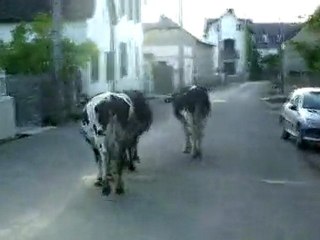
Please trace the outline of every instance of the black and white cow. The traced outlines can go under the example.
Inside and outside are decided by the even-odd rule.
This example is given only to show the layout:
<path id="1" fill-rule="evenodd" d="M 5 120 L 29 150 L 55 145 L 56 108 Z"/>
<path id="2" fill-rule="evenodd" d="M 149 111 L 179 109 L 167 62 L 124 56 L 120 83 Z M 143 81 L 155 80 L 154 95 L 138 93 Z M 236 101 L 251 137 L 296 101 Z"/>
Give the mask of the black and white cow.
<path id="1" fill-rule="evenodd" d="M 125 163 L 129 160 L 129 170 L 135 170 L 134 161 L 139 159 L 137 149 L 139 137 L 150 128 L 152 121 L 152 113 L 148 104 L 143 94 L 138 91 L 129 91 L 125 93 L 115 93 L 109 92 L 101 94 L 91 99 L 86 105 L 83 112 L 82 127 L 82 132 L 86 139 L 92 147 L 98 167 L 98 175 L 95 185 L 99 186 L 103 185 L 103 194 L 108 195 L 111 191 L 110 182 L 116 175 L 116 193 L 120 194 L 124 192 L 122 177 L 122 173 Z M 112 167 L 115 163 L 116 169 L 114 173 Z"/>
<path id="2" fill-rule="evenodd" d="M 192 153 L 193 158 L 202 158 L 201 142 L 202 144 L 203 133 L 206 121 L 211 111 L 211 106 L 207 89 L 199 86 L 193 86 L 184 88 L 178 92 L 174 93 L 164 101 L 168 103 L 172 102 L 175 117 L 182 123 L 185 135 L 185 145 L 183 151 L 185 153 Z"/>

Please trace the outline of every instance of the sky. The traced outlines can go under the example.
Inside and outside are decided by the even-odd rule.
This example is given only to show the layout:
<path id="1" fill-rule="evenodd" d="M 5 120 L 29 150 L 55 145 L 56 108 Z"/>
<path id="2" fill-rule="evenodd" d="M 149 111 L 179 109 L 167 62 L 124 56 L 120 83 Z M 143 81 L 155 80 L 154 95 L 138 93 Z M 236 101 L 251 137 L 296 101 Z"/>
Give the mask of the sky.
<path id="1" fill-rule="evenodd" d="M 320 5 L 320 0 L 269 0 L 265 1 L 243 0 L 183 0 L 183 23 L 185 28 L 192 33 L 200 37 L 202 36 L 205 18 L 218 18 L 229 8 L 233 8 L 238 18 L 247 18 L 251 19 L 255 22 L 297 22 L 302 21 L 298 16 L 308 16 L 313 13 L 316 8 Z M 160 15 L 163 14 L 171 18 L 176 21 L 178 21 L 179 0 L 143 0 L 145 4 L 143 8 L 143 22 L 154 22 L 158 20 Z"/>

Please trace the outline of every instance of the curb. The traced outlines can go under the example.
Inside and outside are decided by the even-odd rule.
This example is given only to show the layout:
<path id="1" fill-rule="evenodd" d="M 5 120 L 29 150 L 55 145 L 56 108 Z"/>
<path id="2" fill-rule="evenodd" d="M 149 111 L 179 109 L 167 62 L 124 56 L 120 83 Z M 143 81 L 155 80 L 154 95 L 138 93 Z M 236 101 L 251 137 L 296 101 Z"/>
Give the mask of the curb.
<path id="1" fill-rule="evenodd" d="M 54 129 L 56 129 L 56 127 L 49 126 L 47 127 L 32 128 L 18 131 L 14 137 L 7 138 L 5 139 L 1 139 L 0 141 L 0 145 L 4 145 L 4 144 L 8 143 L 21 139 L 33 136 L 38 135 L 47 131 Z"/>
<path id="2" fill-rule="evenodd" d="M 261 101 L 265 103 L 266 106 L 270 109 L 275 111 L 278 110 L 280 111 L 282 106 L 282 104 L 275 104 L 271 103 L 264 99 L 260 99 Z"/>
<path id="3" fill-rule="evenodd" d="M 26 138 L 31 136 L 32 135 L 22 134 L 17 134 L 13 137 L 8 138 L 4 139 L 1 139 L 0 142 L 0 146 L 5 144 L 8 143 L 21 139 Z"/>

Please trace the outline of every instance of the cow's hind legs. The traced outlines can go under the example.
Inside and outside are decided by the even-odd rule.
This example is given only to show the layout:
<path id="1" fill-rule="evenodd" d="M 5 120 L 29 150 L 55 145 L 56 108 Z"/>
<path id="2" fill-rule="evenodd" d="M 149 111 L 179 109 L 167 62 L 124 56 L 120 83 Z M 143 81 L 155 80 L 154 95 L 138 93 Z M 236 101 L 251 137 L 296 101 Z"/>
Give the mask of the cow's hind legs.
<path id="1" fill-rule="evenodd" d="M 104 180 L 102 182 L 102 195 L 107 196 L 111 193 L 111 190 L 110 181 L 112 181 L 111 166 L 111 156 L 109 152 L 107 152 L 103 155 L 105 156 L 104 163 L 105 171 Z"/>
<path id="2" fill-rule="evenodd" d="M 192 156 L 195 160 L 197 158 L 201 159 L 202 157 L 202 153 L 201 149 L 203 133 L 202 135 L 202 127 L 201 123 L 194 125 L 194 127 L 192 133 Z"/>
<path id="3" fill-rule="evenodd" d="M 124 155 L 122 154 L 120 154 L 119 158 L 117 160 L 117 170 L 116 187 L 116 191 L 115 189 L 116 194 L 121 195 L 119 194 L 124 194 L 124 185 L 122 177 L 123 168 L 124 164 Z M 120 151 L 120 153 L 123 153 L 123 151 Z"/>
<path id="4" fill-rule="evenodd" d="M 102 186 L 102 177 L 103 173 L 102 168 L 102 160 L 100 152 L 98 149 L 95 148 L 93 149 L 96 162 L 98 166 L 98 173 L 97 178 L 94 184 L 95 186 L 100 187 Z"/>
<path id="5" fill-rule="evenodd" d="M 185 139 L 185 144 L 183 149 L 183 153 L 187 154 L 191 153 L 192 148 L 191 139 L 191 134 L 186 123 L 184 123 L 184 127 Z"/>
<path id="6" fill-rule="evenodd" d="M 134 162 L 133 153 L 134 155 L 133 150 L 134 152 L 134 147 L 129 147 L 128 150 L 129 164 L 128 169 L 133 172 L 134 170 L 135 172 L 136 168 Z"/>

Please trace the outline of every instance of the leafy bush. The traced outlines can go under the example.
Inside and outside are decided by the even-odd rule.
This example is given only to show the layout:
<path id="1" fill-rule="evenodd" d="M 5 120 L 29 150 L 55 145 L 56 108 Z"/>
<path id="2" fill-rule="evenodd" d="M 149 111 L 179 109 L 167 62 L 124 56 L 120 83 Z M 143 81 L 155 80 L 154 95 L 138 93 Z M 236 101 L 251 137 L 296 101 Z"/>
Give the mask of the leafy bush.
<path id="1" fill-rule="evenodd" d="M 9 43 L 0 42 L 0 68 L 4 69 L 9 74 L 37 74 L 46 73 L 52 70 L 53 66 L 53 55 L 52 24 L 51 18 L 48 15 L 40 14 L 35 17 L 33 22 L 29 23 L 19 23 L 12 32 L 12 39 Z M 84 67 L 93 55 L 97 53 L 97 49 L 94 43 L 90 41 L 85 42 L 81 44 L 77 44 L 67 38 L 63 38 L 61 43 L 63 55 L 62 66 L 62 73 L 64 76 L 78 67 Z"/>
<path id="2" fill-rule="evenodd" d="M 251 31 L 247 25 L 246 30 L 246 58 L 247 67 L 249 75 L 249 79 L 252 80 L 256 80 L 260 79 L 262 70 L 262 68 L 260 64 L 260 59 L 261 57 L 258 51 L 252 35 Z"/>
<path id="3" fill-rule="evenodd" d="M 318 7 L 318 9 L 311 15 L 306 23 L 306 27 L 311 31 L 319 35 L 319 40 L 313 43 L 301 42 L 291 42 L 296 49 L 301 55 L 304 59 L 307 65 L 310 70 L 319 73 L 320 71 L 320 7 Z"/>

